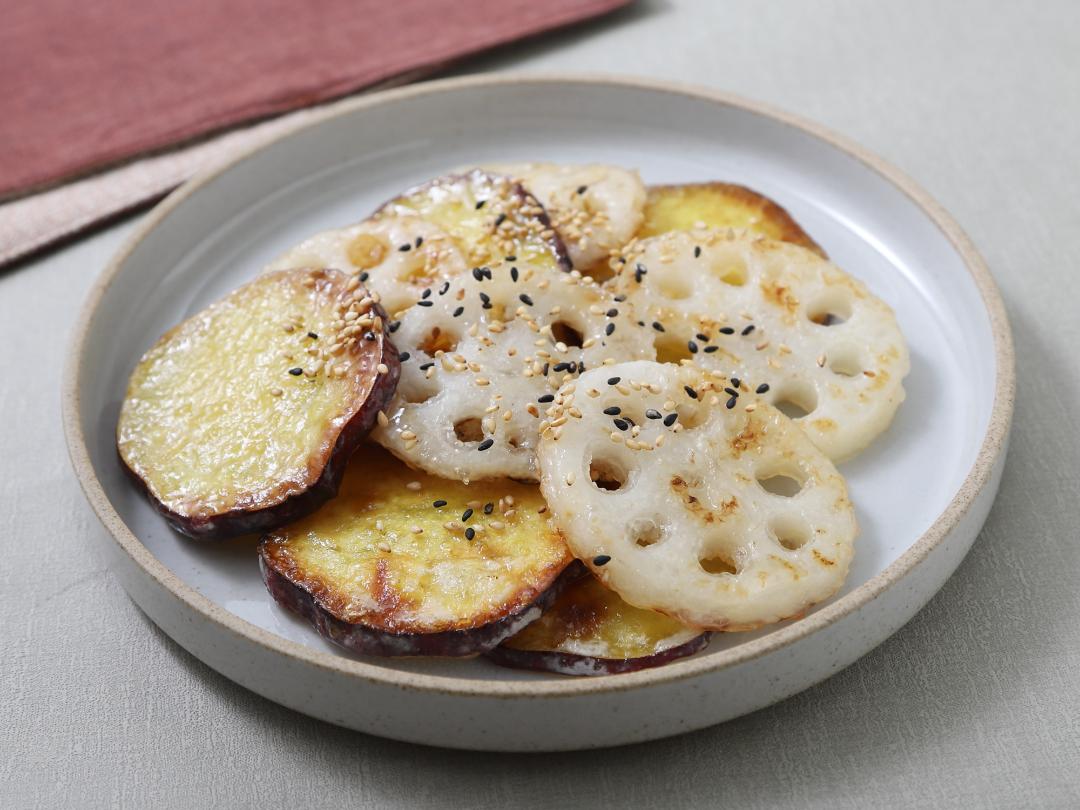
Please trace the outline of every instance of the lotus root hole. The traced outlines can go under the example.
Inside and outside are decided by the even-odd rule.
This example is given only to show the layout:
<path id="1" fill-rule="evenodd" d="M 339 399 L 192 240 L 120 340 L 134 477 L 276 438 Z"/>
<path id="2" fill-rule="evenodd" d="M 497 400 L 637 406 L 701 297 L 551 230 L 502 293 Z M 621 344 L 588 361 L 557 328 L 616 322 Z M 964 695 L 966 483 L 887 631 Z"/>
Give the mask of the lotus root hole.
<path id="1" fill-rule="evenodd" d="M 456 350 L 458 341 L 456 337 L 448 332 L 436 326 L 432 330 L 419 345 L 418 348 L 430 356 L 435 356 L 436 352 L 441 351 L 445 353 L 449 353 Z"/>
<path id="2" fill-rule="evenodd" d="M 808 415 L 817 408 L 817 393 L 809 383 L 803 382 L 792 382 L 777 388 L 773 400 L 774 406 L 791 419 L 800 419 Z"/>
<path id="3" fill-rule="evenodd" d="M 759 475 L 757 481 L 763 489 L 771 494 L 786 498 L 793 498 L 802 491 L 804 483 L 792 475 L 785 473 L 770 473 L 765 475 Z"/>
<path id="4" fill-rule="evenodd" d="M 770 527 L 780 545 L 789 550 L 795 551 L 804 546 L 810 539 L 811 533 L 809 528 L 802 519 L 792 516 L 783 516 L 772 521 Z"/>
<path id="5" fill-rule="evenodd" d="M 671 333 L 665 332 L 658 334 L 655 343 L 658 362 L 665 363 L 679 364 L 683 359 L 691 359 L 693 356 L 688 347 L 688 342 Z"/>
<path id="6" fill-rule="evenodd" d="M 480 418 L 471 417 L 459 421 L 454 424 L 454 432 L 459 441 L 466 443 L 477 443 L 483 440 L 484 434 Z"/>
<path id="7" fill-rule="evenodd" d="M 580 348 L 583 344 L 583 335 L 581 331 L 565 321 L 560 320 L 555 322 L 551 326 L 551 332 L 552 336 L 556 341 L 561 342 L 568 347 L 573 347 Z"/>
<path id="8" fill-rule="evenodd" d="M 724 552 L 710 552 L 706 555 L 699 559 L 699 564 L 704 571 L 711 574 L 721 575 L 725 574 L 732 575 L 739 573 L 733 559 L 729 555 Z"/>
<path id="9" fill-rule="evenodd" d="M 405 386 L 400 386 L 399 391 L 406 402 L 416 405 L 426 402 L 435 395 L 436 390 L 427 390 L 416 388 L 409 386 L 407 391 Z"/>
<path id="10" fill-rule="evenodd" d="M 807 316 L 810 321 L 818 325 L 827 327 L 842 324 L 851 318 L 852 312 L 852 302 L 849 294 L 839 290 L 833 290 L 813 301 L 807 308 Z"/>
<path id="11" fill-rule="evenodd" d="M 673 271 L 667 271 L 658 277 L 657 288 L 659 293 L 666 298 L 674 300 L 680 300 L 688 298 L 693 294 L 693 287 L 691 281 L 684 276 Z"/>
<path id="12" fill-rule="evenodd" d="M 589 477 L 596 488 L 603 491 L 612 492 L 618 491 L 626 485 L 629 475 L 624 467 L 613 460 L 600 458 L 593 458 L 589 467 Z"/>
<path id="13" fill-rule="evenodd" d="M 745 262 L 740 256 L 728 254 L 720 256 L 712 265 L 712 273 L 720 281 L 731 286 L 744 286 L 748 279 L 748 270 Z"/>
<path id="14" fill-rule="evenodd" d="M 636 545 L 641 548 L 647 548 L 660 542 L 663 538 L 663 527 L 656 521 L 649 520 L 647 521 L 639 521 L 633 524 L 630 528 L 630 537 Z"/>
<path id="15" fill-rule="evenodd" d="M 862 375 L 865 365 L 859 349 L 851 344 L 845 344 L 828 350 L 828 366 L 831 371 L 838 375 L 849 377 L 857 377 Z"/>

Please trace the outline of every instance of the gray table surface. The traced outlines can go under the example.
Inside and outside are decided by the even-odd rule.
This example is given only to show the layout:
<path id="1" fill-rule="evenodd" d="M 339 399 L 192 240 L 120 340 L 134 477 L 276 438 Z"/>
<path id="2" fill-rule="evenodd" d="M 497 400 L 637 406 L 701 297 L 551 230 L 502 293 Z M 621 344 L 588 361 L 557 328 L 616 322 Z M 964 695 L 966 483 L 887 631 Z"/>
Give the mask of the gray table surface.
<path id="1" fill-rule="evenodd" d="M 69 326 L 92 280 L 138 219 L 134 218 L 0 275 L 0 329 L 4 374 L 0 389 L 0 662 L 0 807 L 360 806 L 367 807 L 641 806 L 652 807 L 1080 806 L 1080 540 L 1076 531 L 1080 484 L 1080 316 L 1080 162 L 1080 2 L 1062 2 L 703 0 L 650 3 L 583 29 L 504 49 L 457 70 L 592 70 L 681 80 L 733 91 L 808 116 L 856 139 L 910 173 L 955 215 L 982 251 L 1005 294 L 1017 342 L 1019 391 L 1012 445 L 999 498 L 971 554 L 937 597 L 906 628 L 851 668 L 795 698 L 725 725 L 661 742 L 590 753 L 524 756 L 448 752 L 386 741 L 330 726 L 277 706 L 227 681 L 173 644 L 140 613 L 92 552 L 91 536 L 101 531 L 70 472 L 60 428 L 58 395 Z"/>

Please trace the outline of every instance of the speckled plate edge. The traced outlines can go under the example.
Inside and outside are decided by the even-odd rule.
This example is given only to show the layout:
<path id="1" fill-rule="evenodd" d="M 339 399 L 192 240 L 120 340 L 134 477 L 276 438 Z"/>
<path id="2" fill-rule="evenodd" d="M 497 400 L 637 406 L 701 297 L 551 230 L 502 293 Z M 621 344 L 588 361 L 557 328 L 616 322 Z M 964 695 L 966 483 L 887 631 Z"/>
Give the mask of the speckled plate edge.
<path id="1" fill-rule="evenodd" d="M 1014 350 L 1007 315 L 999 290 L 978 251 L 954 219 L 921 187 L 896 168 L 854 142 L 819 125 L 760 103 L 708 89 L 669 82 L 586 74 L 475 76 L 427 82 L 344 101 L 267 143 L 248 150 L 218 168 L 200 174 L 176 190 L 145 217 L 93 286 L 74 326 L 63 375 L 62 417 L 70 458 L 80 484 L 95 513 L 120 547 L 146 574 L 207 621 L 281 655 L 310 666 L 327 669 L 352 678 L 417 691 L 502 698 L 546 698 L 642 689 L 728 668 L 785 648 L 858 610 L 908 574 L 952 532 L 990 480 L 996 463 L 1006 447 L 1015 400 Z M 804 132 L 855 158 L 908 196 L 946 237 L 963 261 L 980 294 L 990 322 L 995 362 L 995 395 L 988 425 L 976 458 L 954 497 L 925 533 L 891 565 L 858 588 L 801 619 L 760 638 L 712 655 L 675 662 L 660 668 L 595 678 L 506 681 L 428 675 L 401 671 L 309 648 L 264 630 L 232 614 L 179 579 L 140 542 L 116 512 L 94 470 L 79 416 L 85 339 L 102 298 L 132 251 L 171 211 L 212 180 L 273 142 L 337 117 L 390 102 L 467 88 L 504 85 L 554 85 L 569 84 L 621 87 L 673 94 L 748 111 Z"/>

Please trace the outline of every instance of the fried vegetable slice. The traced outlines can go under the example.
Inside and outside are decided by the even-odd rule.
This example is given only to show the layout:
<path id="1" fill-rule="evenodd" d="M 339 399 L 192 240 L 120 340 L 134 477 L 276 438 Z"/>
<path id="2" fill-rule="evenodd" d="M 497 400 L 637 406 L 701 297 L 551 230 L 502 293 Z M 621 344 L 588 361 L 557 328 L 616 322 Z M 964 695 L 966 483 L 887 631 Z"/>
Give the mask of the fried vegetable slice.
<path id="1" fill-rule="evenodd" d="M 656 666 L 696 653 L 708 644 L 708 634 L 686 626 L 660 613 L 631 606 L 593 577 L 586 576 L 568 585 L 538 620 L 529 625 L 488 653 L 488 657 L 504 666 L 553 672 L 570 675 L 599 675 L 623 673 Z"/>
<path id="2" fill-rule="evenodd" d="M 539 451 L 542 491 L 575 556 L 584 561 L 601 581 L 638 608 L 659 611 L 685 624 L 709 630 L 746 630 L 794 616 L 835 593 L 843 584 L 852 556 L 857 521 L 843 480 L 832 464 L 787 417 L 729 378 L 690 366 L 637 361 L 587 371 L 577 386 L 601 391 L 598 396 L 579 399 L 581 417 L 568 419 L 560 436 L 544 432 Z"/>
<path id="3" fill-rule="evenodd" d="M 816 445 L 834 460 L 848 459 L 871 443 L 888 426 L 905 395 L 902 382 L 910 367 L 907 347 L 893 311 L 859 281 L 836 266 L 802 247 L 729 230 L 702 229 L 689 232 L 674 232 L 642 241 L 627 253 L 625 268 L 607 286 L 628 298 L 643 318 L 656 325 L 653 331 L 658 360 L 674 362 L 691 358 L 695 363 L 740 378 L 755 388 L 764 385 L 768 400 L 794 416 Z"/>
<path id="4" fill-rule="evenodd" d="M 383 338 L 381 309 L 345 273 L 321 270 L 288 270 L 263 275 L 169 331 L 142 357 L 131 376 L 116 430 L 120 459 L 153 504 L 177 530 L 192 537 L 214 539 L 274 528 L 311 511 L 336 493 L 345 464 L 392 395 L 400 372 L 396 350 Z"/>
<path id="5" fill-rule="evenodd" d="M 411 465 L 436 475 L 463 480 L 504 477 L 536 480 L 535 455 L 539 429 L 551 419 L 545 413 L 553 407 L 557 389 L 582 371 L 605 362 L 652 356 L 651 338 L 627 306 L 575 271 L 566 274 L 547 267 L 519 264 L 486 267 L 438 286 L 403 316 L 393 339 L 405 359 L 398 394 L 388 412 L 389 423 L 378 427 L 372 437 Z"/>
<path id="6" fill-rule="evenodd" d="M 700 227 L 745 229 L 770 238 L 799 245 L 827 258 L 825 252 L 799 225 L 786 210 L 769 198 L 743 186 L 719 182 L 694 184 L 649 186 L 644 209 L 644 220 L 636 235 L 642 239 L 674 231 L 689 231 Z"/>
<path id="7" fill-rule="evenodd" d="M 369 220 L 343 228 L 323 231 L 303 241 L 274 260 L 268 267 L 268 271 L 308 267 L 331 267 L 358 275 L 367 288 L 380 296 L 380 302 L 391 314 L 406 309 L 418 300 L 423 290 L 440 280 L 462 274 L 467 268 L 465 256 L 451 237 L 439 227 L 416 216 L 387 216 L 376 221 Z"/>
<path id="8" fill-rule="evenodd" d="M 548 268 L 570 271 L 571 266 L 565 247 L 554 230 L 542 205 L 518 183 L 505 176 L 474 170 L 463 174 L 440 177 L 408 191 L 382 206 L 370 219 L 377 221 L 391 217 L 418 217 L 439 228 L 454 240 L 470 267 L 488 265 L 510 259 Z"/>
<path id="9" fill-rule="evenodd" d="M 492 170 L 513 177 L 542 203 L 554 227 L 567 247 L 573 267 L 588 275 L 595 266 L 605 264 L 611 252 L 626 244 L 642 224 L 646 197 L 645 188 L 637 172 L 616 166 L 598 164 L 570 165 L 547 163 L 520 163 L 493 165 Z"/>
<path id="10" fill-rule="evenodd" d="M 536 618 L 559 591 L 554 586 L 573 560 L 560 533 L 555 528 L 537 486 L 499 480 L 471 486 L 413 471 L 378 447 L 367 446 L 353 457 L 339 496 L 315 514 L 265 537 L 260 545 L 260 560 L 268 590 L 281 605 L 307 618 L 322 635 L 356 652 L 378 655 L 471 655 L 489 649 Z"/>

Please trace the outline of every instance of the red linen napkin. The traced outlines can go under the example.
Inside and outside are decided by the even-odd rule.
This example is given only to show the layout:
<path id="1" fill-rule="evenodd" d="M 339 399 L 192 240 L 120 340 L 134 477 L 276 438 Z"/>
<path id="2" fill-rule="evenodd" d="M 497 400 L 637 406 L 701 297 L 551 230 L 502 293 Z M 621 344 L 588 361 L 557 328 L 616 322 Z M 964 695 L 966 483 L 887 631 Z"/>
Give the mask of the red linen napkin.
<path id="1" fill-rule="evenodd" d="M 630 0 L 35 0 L 7 4 L 0 22 L 0 198 L 39 189 L 227 127 L 332 98 L 398 76 L 433 69 L 457 57 L 611 11 Z"/>

